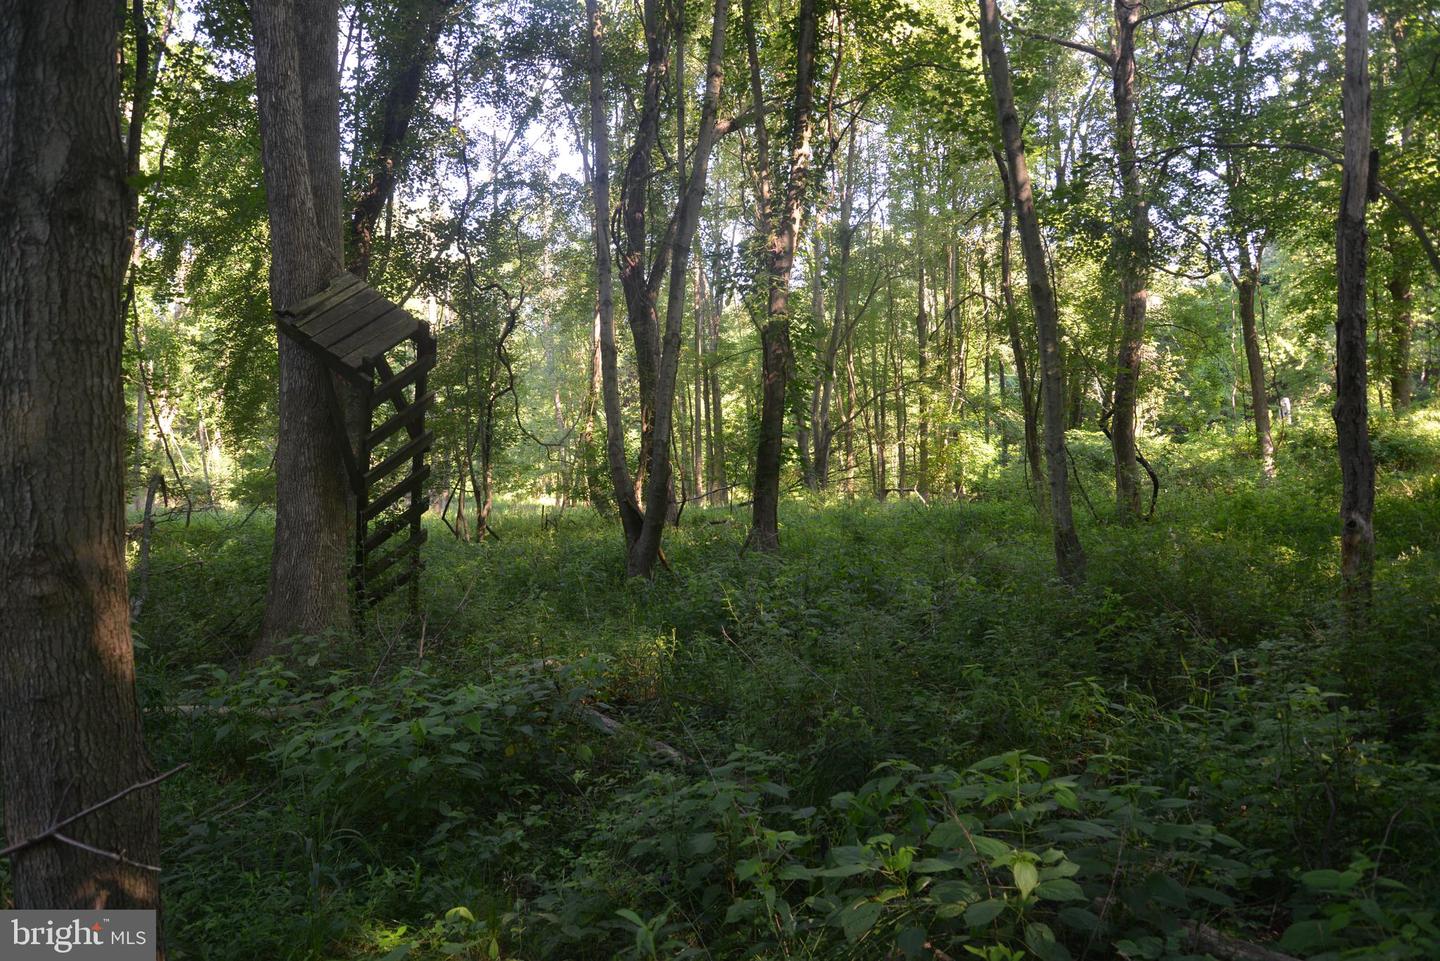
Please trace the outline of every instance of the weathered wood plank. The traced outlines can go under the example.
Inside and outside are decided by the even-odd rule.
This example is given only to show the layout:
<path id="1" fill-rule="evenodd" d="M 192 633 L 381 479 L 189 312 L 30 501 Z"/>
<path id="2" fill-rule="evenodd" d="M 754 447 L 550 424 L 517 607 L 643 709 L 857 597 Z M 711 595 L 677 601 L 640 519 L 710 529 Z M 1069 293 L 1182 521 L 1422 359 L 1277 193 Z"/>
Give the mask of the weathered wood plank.
<path id="1" fill-rule="evenodd" d="M 424 528 L 420 528 L 408 539 L 376 560 L 367 560 L 364 577 L 367 584 L 377 579 L 399 561 L 412 555 L 427 541 L 427 532 Z"/>
<path id="2" fill-rule="evenodd" d="M 339 357 L 343 357 L 349 347 L 342 347 L 350 338 L 364 335 L 368 327 L 395 309 L 385 298 L 377 296 L 361 304 L 358 298 L 351 302 L 352 306 L 345 315 L 321 330 L 307 331 L 314 341 Z"/>
<path id="3" fill-rule="evenodd" d="M 364 541 L 364 549 L 367 553 L 381 546 L 394 535 L 420 517 L 430 508 L 429 497 L 421 497 L 418 501 L 405 508 L 402 512 L 392 516 L 372 532 Z"/>
<path id="4" fill-rule="evenodd" d="M 402 391 L 412 385 L 428 371 L 435 366 L 435 356 L 422 353 L 419 359 L 396 375 L 382 383 L 375 390 L 371 397 L 372 409 L 376 409 L 384 403 L 402 396 Z"/>
<path id="5" fill-rule="evenodd" d="M 367 522 L 378 516 L 408 493 L 418 490 L 431 473 L 430 465 L 425 465 L 420 471 L 410 474 L 385 493 L 374 500 L 363 510 L 364 518 Z"/>
<path id="6" fill-rule="evenodd" d="M 394 591 L 418 576 L 424 564 L 418 562 L 415 566 L 403 567 L 380 584 L 374 586 L 366 585 L 363 592 L 368 604 L 374 605 Z"/>
<path id="7" fill-rule="evenodd" d="M 351 295 L 363 281 L 346 270 L 334 277 L 323 290 L 292 305 L 289 305 L 276 312 L 284 315 L 297 316 L 320 310 L 327 301 Z"/>
<path id="8" fill-rule="evenodd" d="M 366 442 L 372 449 L 380 443 L 403 427 L 423 418 L 426 411 L 436 398 L 436 393 L 431 390 L 414 402 L 405 404 L 399 411 L 369 433 L 366 438 Z"/>
<path id="9" fill-rule="evenodd" d="M 429 450 L 434 440 L 433 431 L 427 431 L 413 439 L 365 473 L 364 477 L 367 486 L 384 477 L 415 455 Z"/>
<path id="10" fill-rule="evenodd" d="M 294 322 L 303 335 L 312 339 L 317 335 L 364 305 L 383 299 L 378 293 L 362 285 L 352 288 L 348 288 L 338 297 L 322 305 L 317 309 L 303 315 L 295 315 Z"/>
<path id="11" fill-rule="evenodd" d="M 342 356 L 342 362 L 350 366 L 361 367 L 368 360 L 373 360 L 414 335 L 419 324 L 409 313 L 397 308 L 392 314 L 388 314 L 374 323 L 359 335 L 332 349 Z"/>

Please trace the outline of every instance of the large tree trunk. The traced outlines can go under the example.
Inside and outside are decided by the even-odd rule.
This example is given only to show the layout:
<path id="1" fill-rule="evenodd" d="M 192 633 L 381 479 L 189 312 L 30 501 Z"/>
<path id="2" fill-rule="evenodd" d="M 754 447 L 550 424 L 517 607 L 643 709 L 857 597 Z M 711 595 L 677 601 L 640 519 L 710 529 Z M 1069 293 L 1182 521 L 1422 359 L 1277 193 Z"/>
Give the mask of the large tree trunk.
<path id="1" fill-rule="evenodd" d="M 123 526 L 122 288 L 127 240 L 125 157 L 120 139 L 115 6 L 69 0 L 3 0 L 0 4 L 0 235 L 0 522 L 0 624 L 4 625 L 0 678 L 0 762 L 4 771 L 4 831 L 12 844 L 40 835 L 57 822 L 151 777 L 135 692 Z M 16 850 L 9 874 L 14 908 L 155 910 L 159 907 L 157 789 L 152 786 L 126 795 L 65 827 L 72 844 L 53 837 Z"/>
<path id="2" fill-rule="evenodd" d="M 338 121 L 337 0 L 257 0 L 252 5 L 263 165 L 269 210 L 271 255 L 270 294 L 277 311 L 323 289 L 342 266 L 341 200 Z M 276 530 L 262 636 L 253 653 L 257 658 L 276 652 L 284 638 L 349 628 L 350 614 L 346 576 L 350 560 L 351 492 L 339 443 L 346 442 L 330 416 L 328 391 L 345 389 L 320 362 L 287 337 L 279 337 L 280 376 Z"/>
<path id="3" fill-rule="evenodd" d="M 751 65 L 752 96 L 756 114 L 757 167 L 762 175 L 761 205 L 767 228 L 766 270 L 768 295 L 765 322 L 762 328 L 762 402 L 752 498 L 752 526 L 749 542 L 756 550 L 773 551 L 779 547 L 778 524 L 779 480 L 787 382 L 791 365 L 789 287 L 800 231 L 811 166 L 811 140 L 816 32 L 816 0 L 801 0 L 797 16 L 796 77 L 791 116 L 792 131 L 788 169 L 780 215 L 772 229 L 769 214 L 770 184 L 764 101 L 760 86 L 751 4 L 745 3 L 745 17 Z"/>
<path id="4" fill-rule="evenodd" d="M 1068 487 L 1064 416 L 1064 395 L 1059 350 L 1058 312 L 1046 264 L 1019 122 L 1014 105 L 1007 55 L 1001 38 L 996 0 L 979 0 L 982 48 L 987 65 L 996 107 L 997 125 L 1004 148 L 1012 186 L 1040 352 L 1047 466 L 1050 486 L 1050 505 L 1057 565 L 1060 577 L 1072 585 L 1083 581 L 1086 559 L 1074 526 Z"/>
<path id="5" fill-rule="evenodd" d="M 1370 88 L 1368 54 L 1368 0 L 1345 0 L 1344 76 L 1342 94 L 1344 133 L 1343 182 L 1337 226 L 1336 398 L 1333 414 L 1337 429 L 1337 446 L 1342 474 L 1341 519 L 1341 562 L 1342 598 L 1351 612 L 1369 600 L 1374 566 L 1374 464 L 1368 431 L 1366 278 L 1368 247 L 1366 220 L 1370 174 Z"/>
<path id="6" fill-rule="evenodd" d="M 1149 202 L 1144 192 L 1136 150 L 1136 80 L 1135 35 L 1142 13 L 1141 0 L 1115 0 L 1114 6 L 1117 43 L 1113 68 L 1112 92 L 1115 114 L 1115 152 L 1120 174 L 1125 233 L 1117 241 L 1118 266 L 1121 280 L 1123 320 L 1114 381 L 1112 445 L 1115 465 L 1117 509 L 1122 520 L 1135 520 L 1142 514 L 1136 450 L 1138 385 L 1145 332 L 1150 262 Z"/>

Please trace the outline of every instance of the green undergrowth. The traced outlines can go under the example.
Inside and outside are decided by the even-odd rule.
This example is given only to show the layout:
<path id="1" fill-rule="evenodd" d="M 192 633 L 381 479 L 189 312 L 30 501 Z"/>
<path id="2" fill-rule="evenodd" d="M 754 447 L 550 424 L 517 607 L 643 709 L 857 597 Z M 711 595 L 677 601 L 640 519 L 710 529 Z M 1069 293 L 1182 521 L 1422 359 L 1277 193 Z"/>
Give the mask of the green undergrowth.
<path id="1" fill-rule="evenodd" d="M 271 528 L 265 513 L 163 519 L 156 529 L 150 588 L 137 633 L 148 733 L 159 764 L 193 764 L 164 787 L 166 912 L 174 958 L 667 958 L 1177 958 L 1205 956 L 1197 929 L 1313 959 L 1440 957 L 1435 907 L 1440 898 L 1440 702 L 1434 668 L 1440 635 L 1440 419 L 1423 411 L 1375 427 L 1380 480 L 1376 593 L 1367 627 L 1347 637 L 1337 629 L 1334 437 L 1321 422 L 1293 425 L 1281 445 L 1279 478 L 1263 485 L 1245 436 L 1214 433 L 1147 445 L 1163 484 L 1154 519 L 1131 528 L 1112 524 L 1103 436 L 1075 436 L 1077 467 L 1094 511 L 1076 502 L 1091 571 L 1079 591 L 1055 583 L 1047 535 L 1015 466 L 992 474 L 959 502 L 792 500 L 782 516 L 783 551 L 772 557 L 744 551 L 745 511 L 689 507 L 665 543 L 670 566 L 652 584 L 623 578 L 618 524 L 583 507 L 541 517 L 513 505 L 495 517 L 500 541 L 460 544 L 437 522 L 427 548 L 421 619 L 389 606 L 370 616 L 360 637 L 302 638 L 284 664 L 248 665 L 244 655 L 260 624 Z M 596 729 L 595 710 L 621 724 L 618 734 Z"/>

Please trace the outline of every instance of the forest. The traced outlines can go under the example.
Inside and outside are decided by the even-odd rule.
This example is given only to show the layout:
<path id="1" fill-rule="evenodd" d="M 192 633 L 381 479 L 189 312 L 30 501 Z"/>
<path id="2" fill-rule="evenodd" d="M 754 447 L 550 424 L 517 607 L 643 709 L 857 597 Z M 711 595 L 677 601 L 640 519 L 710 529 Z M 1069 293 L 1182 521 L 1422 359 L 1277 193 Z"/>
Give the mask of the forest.
<path id="1" fill-rule="evenodd" d="M 0 908 L 15 912 L 158 911 L 138 956 L 206 961 L 785 959 L 876 961 L 1440 959 L 1440 8 L 1419 0 L 0 0 Z"/>

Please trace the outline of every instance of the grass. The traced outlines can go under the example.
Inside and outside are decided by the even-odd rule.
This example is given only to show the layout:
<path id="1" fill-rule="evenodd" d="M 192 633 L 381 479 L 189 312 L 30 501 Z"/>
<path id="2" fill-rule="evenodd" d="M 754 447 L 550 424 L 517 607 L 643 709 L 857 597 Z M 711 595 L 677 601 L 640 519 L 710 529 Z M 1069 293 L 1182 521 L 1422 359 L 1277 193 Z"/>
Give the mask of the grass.
<path id="1" fill-rule="evenodd" d="M 1260 486 L 1245 437 L 1217 434 L 1151 447 L 1165 485 L 1154 521 L 1122 528 L 1079 508 L 1091 579 L 1077 592 L 1054 581 L 1047 534 L 1012 469 L 991 473 L 966 503 L 791 501 L 783 513 L 780 555 L 744 553 L 745 512 L 689 508 L 666 548 L 673 569 L 647 584 L 623 578 L 618 524 L 578 507 L 552 525 L 515 506 L 496 517 L 503 540 L 470 546 L 432 529 L 420 623 L 383 608 L 359 637 L 301 639 L 289 664 L 247 668 L 242 657 L 259 628 L 271 531 L 264 513 L 169 521 L 156 528 L 151 594 L 136 633 L 148 731 L 157 762 L 195 765 L 164 787 L 167 920 L 175 958 L 930 957 L 924 941 L 960 957 L 1189 957 L 1180 923 L 1192 920 L 1308 957 L 1433 957 L 1440 807 L 1431 789 L 1440 761 L 1440 703 L 1432 670 L 1440 634 L 1440 416 L 1428 410 L 1377 425 L 1379 566 L 1370 628 L 1348 639 L 1335 628 L 1336 475 L 1324 424 L 1299 425 L 1282 444 L 1279 480 Z M 998 845 L 984 860 L 914 873 L 944 824 L 961 823 Z M 1076 458 L 1097 513 L 1109 509 L 1103 437 L 1076 436 Z M 623 723 L 629 735 L 605 737 L 572 709 L 582 699 Z M 677 769 L 646 747 L 662 739 L 694 761 Z M 225 711 L 168 712 L 172 704 L 205 704 Z M 1091 908 L 1123 897 L 1097 926 Z M 1026 890 L 1030 860 L 1047 883 Z M 930 882 L 945 875 L 982 893 Z"/>

